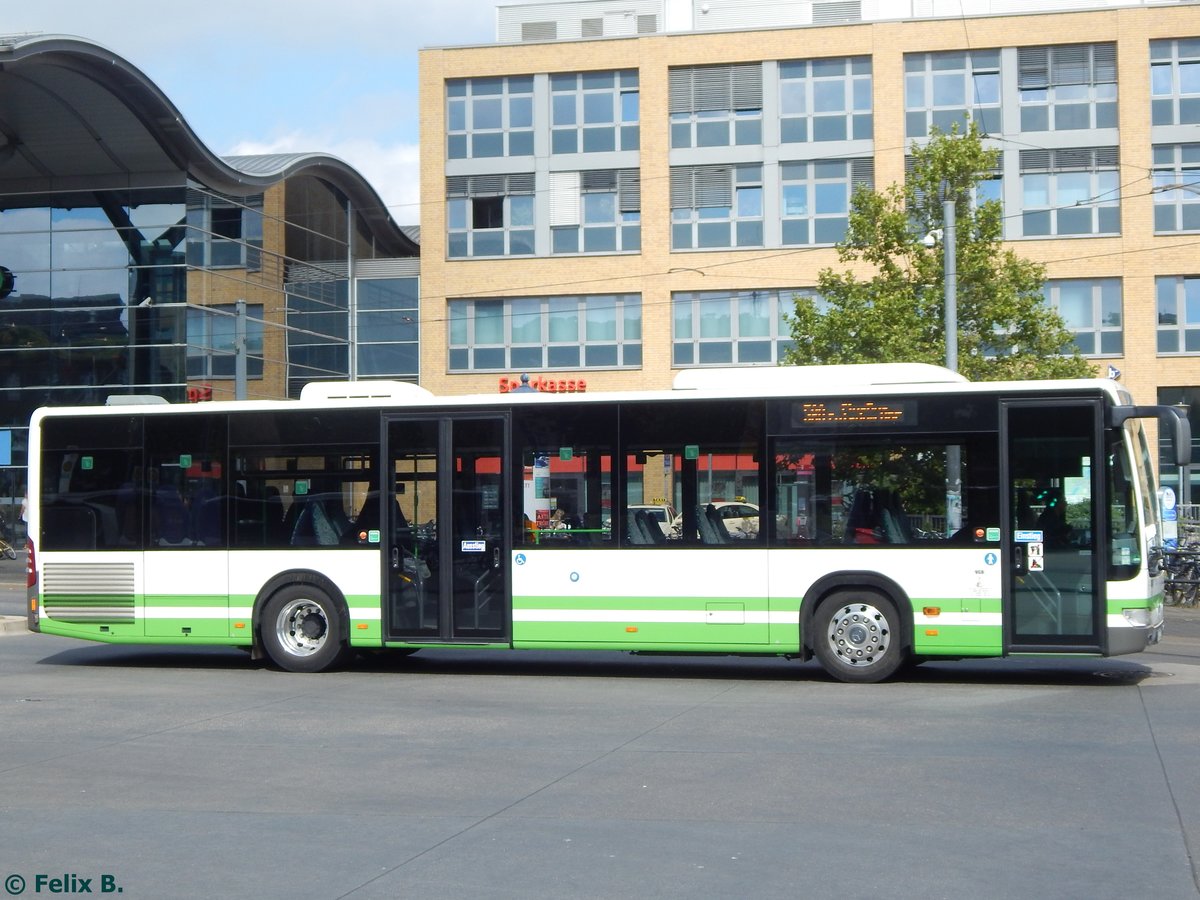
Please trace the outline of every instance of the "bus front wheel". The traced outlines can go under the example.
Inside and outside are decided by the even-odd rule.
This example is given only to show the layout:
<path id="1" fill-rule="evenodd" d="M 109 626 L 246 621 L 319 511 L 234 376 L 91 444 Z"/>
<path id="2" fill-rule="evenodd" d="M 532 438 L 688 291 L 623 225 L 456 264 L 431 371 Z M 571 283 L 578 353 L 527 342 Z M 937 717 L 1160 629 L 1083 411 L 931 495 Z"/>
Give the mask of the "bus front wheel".
<path id="1" fill-rule="evenodd" d="M 326 592 L 315 586 L 296 584 L 284 588 L 271 597 L 263 609 L 260 630 L 261 639 L 265 650 L 274 663 L 286 670 L 296 672 L 318 672 L 334 667 L 343 661 L 349 653 L 344 617 L 339 607 Z"/>
<path id="2" fill-rule="evenodd" d="M 827 672 L 834 677 L 845 682 L 870 683 L 885 680 L 895 673 L 904 661 L 905 652 L 902 643 L 899 617 L 895 605 L 884 596 L 872 592 L 856 591 L 837 593 L 827 598 L 816 611 L 813 620 L 813 643 L 816 656 Z"/>

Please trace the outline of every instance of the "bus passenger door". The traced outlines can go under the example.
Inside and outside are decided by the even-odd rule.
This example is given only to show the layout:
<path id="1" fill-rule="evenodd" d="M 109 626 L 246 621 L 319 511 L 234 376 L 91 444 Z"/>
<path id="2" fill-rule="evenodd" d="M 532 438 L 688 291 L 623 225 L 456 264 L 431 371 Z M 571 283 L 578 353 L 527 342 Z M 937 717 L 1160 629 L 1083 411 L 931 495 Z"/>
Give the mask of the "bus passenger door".
<path id="1" fill-rule="evenodd" d="M 1099 442 L 1102 409 L 1098 401 L 1076 400 L 1050 403 L 1008 402 L 1004 405 L 1002 482 L 1005 486 L 1004 562 L 1007 568 L 1004 602 L 1005 643 L 1007 652 L 1100 651 L 1105 621 L 1102 558 L 1094 549 L 1100 530 L 1099 514 L 1103 505 L 1097 502 L 1104 458 Z"/>
<path id="2" fill-rule="evenodd" d="M 385 532 L 388 536 L 384 558 L 386 593 L 385 629 L 389 639 L 428 642 L 505 642 L 510 634 L 508 500 L 504 487 L 507 469 L 503 452 L 507 422 L 504 418 L 448 415 L 388 419 L 387 428 Z"/>

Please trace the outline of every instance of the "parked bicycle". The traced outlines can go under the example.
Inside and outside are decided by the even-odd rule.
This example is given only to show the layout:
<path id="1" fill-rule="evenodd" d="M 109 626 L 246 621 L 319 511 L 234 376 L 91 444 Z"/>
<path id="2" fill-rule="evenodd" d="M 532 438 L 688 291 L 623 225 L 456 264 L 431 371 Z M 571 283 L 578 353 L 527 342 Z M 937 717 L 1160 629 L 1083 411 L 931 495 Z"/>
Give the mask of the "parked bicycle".
<path id="1" fill-rule="evenodd" d="M 0 534 L 0 555 L 14 561 L 17 557 L 17 551 L 8 541 L 4 535 Z"/>
<path id="2" fill-rule="evenodd" d="M 1178 548 L 1164 551 L 1164 566 L 1166 574 L 1166 582 L 1164 588 L 1164 602 L 1170 606 L 1192 607 L 1197 605 L 1200 594 L 1200 534 L 1194 526 L 1184 526 L 1181 530 Z"/>

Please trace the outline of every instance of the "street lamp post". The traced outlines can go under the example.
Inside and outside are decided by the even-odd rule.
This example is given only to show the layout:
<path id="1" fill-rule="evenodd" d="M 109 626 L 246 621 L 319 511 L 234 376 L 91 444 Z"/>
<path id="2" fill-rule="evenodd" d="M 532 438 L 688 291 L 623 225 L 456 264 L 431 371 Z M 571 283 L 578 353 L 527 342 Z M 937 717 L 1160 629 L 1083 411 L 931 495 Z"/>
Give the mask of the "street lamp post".
<path id="1" fill-rule="evenodd" d="M 956 373 L 958 369 L 957 314 L 956 220 L 956 203 L 945 190 L 943 202 L 943 243 L 945 346 L 946 367 Z"/>
<path id="2" fill-rule="evenodd" d="M 943 181 L 943 245 L 945 350 L 946 368 L 958 372 L 956 228 L 956 203 L 949 190 L 948 184 Z M 946 513 L 946 533 L 949 537 L 961 528 L 962 513 L 961 498 L 961 447 L 955 443 L 947 446 Z"/>

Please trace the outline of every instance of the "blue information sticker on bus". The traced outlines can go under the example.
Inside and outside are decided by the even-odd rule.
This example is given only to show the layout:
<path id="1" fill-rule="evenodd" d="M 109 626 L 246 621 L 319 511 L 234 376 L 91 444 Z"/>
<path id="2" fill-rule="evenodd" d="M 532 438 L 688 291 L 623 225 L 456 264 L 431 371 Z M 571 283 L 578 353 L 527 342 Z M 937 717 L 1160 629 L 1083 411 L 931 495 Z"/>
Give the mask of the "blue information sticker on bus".
<path id="1" fill-rule="evenodd" d="M 1014 541 L 1022 543 L 1039 543 L 1043 541 L 1043 530 L 1016 530 L 1014 536 Z"/>
<path id="2" fill-rule="evenodd" d="M 460 546 L 461 552 L 468 553 L 483 553 L 486 549 L 486 541 L 480 540 L 462 540 Z"/>

